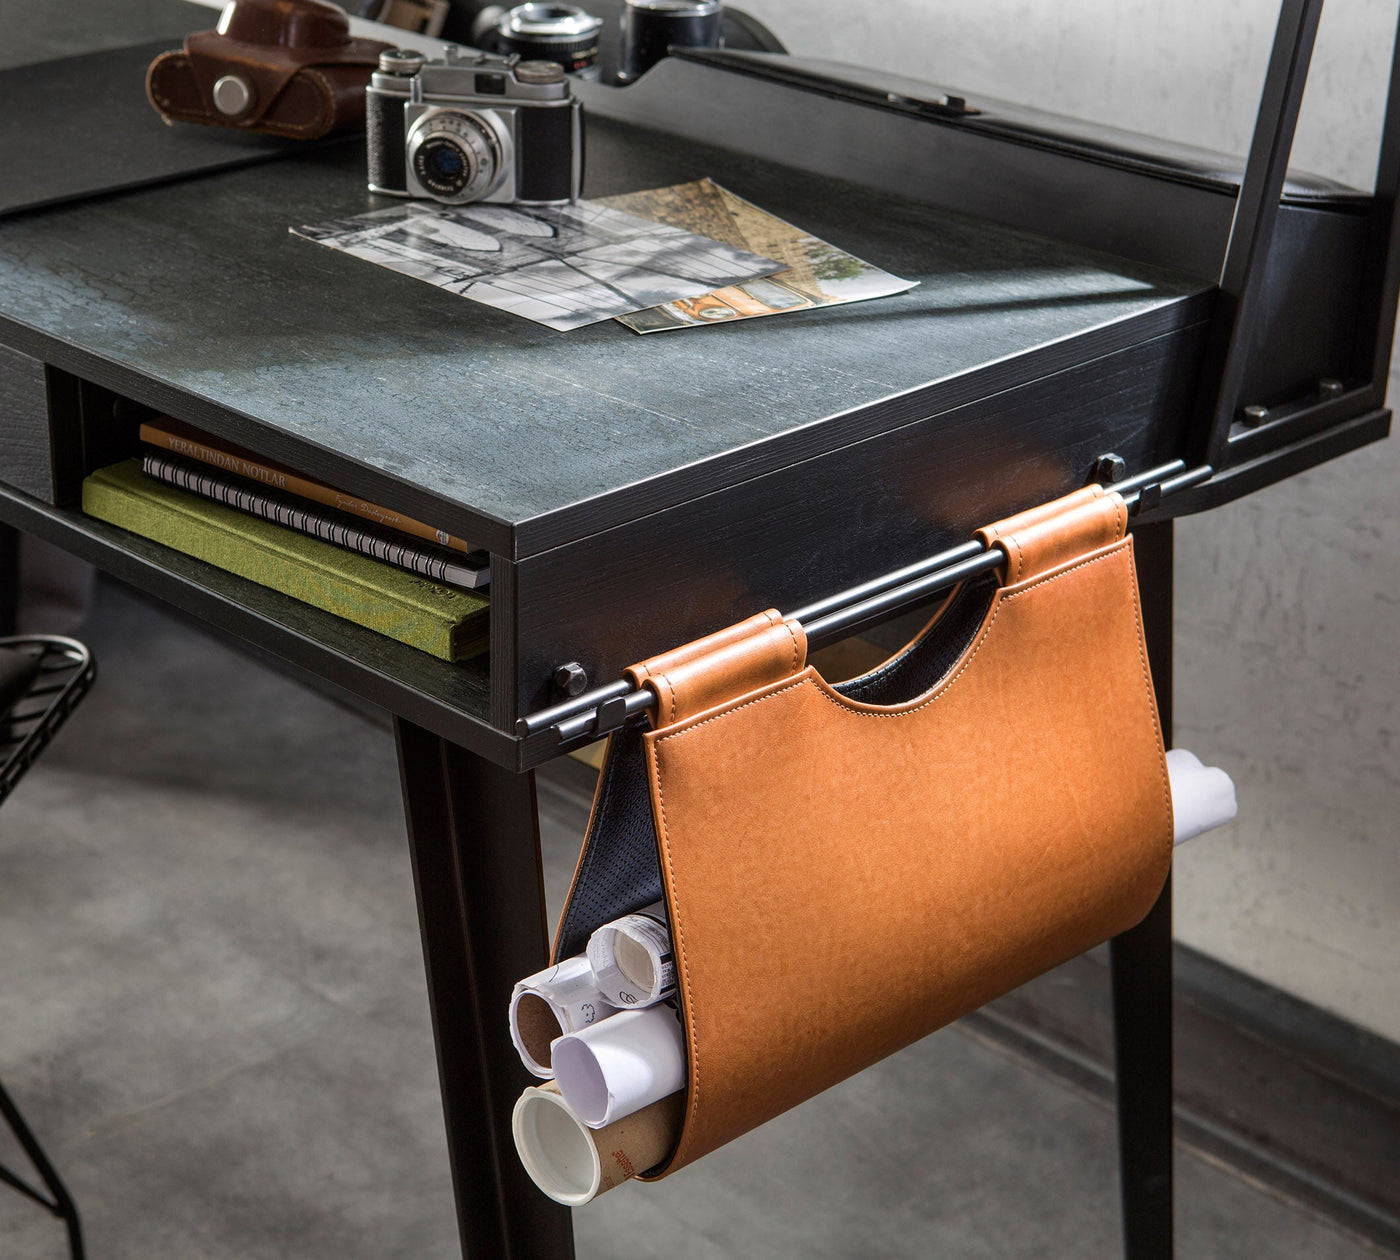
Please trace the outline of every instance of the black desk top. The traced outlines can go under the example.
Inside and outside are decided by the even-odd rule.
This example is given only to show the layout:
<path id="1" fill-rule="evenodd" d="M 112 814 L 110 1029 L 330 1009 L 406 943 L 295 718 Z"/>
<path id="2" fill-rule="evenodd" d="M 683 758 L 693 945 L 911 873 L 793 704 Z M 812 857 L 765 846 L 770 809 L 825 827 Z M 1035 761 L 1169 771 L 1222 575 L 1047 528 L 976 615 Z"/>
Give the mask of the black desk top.
<path id="1" fill-rule="evenodd" d="M 358 145 L 0 221 L 0 340 L 338 481 L 436 519 L 506 555 L 527 555 L 907 421 L 894 396 L 939 382 L 954 402 L 972 385 L 983 395 L 1053 369 L 1057 345 L 1076 337 L 1075 359 L 1180 321 L 1174 312 L 1200 283 L 665 136 L 596 119 L 590 122 L 587 193 L 599 195 L 710 176 L 767 209 L 920 285 L 906 296 L 725 326 L 640 337 L 611 322 L 562 335 L 290 236 L 287 226 L 355 214 L 380 202 L 366 194 Z M 206 25 L 211 12 L 169 0 L 157 6 L 94 6 L 88 37 L 150 39 L 156 26 Z M 49 55 L 61 41 L 10 0 L 0 0 L 0 16 L 15 9 L 7 58 L 17 62 L 26 46 Z"/>

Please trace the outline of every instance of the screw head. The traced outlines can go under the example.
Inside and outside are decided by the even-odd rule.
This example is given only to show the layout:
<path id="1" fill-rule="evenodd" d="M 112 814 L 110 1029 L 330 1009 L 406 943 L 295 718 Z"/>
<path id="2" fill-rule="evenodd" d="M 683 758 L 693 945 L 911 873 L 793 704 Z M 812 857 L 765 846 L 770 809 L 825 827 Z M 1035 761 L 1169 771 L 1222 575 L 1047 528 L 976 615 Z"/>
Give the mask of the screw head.
<path id="1" fill-rule="evenodd" d="M 1127 464 L 1123 458 L 1113 453 L 1107 453 L 1102 455 L 1096 460 L 1093 471 L 1093 478 L 1097 481 L 1110 484 L 1123 480 L 1127 472 Z"/>
<path id="2" fill-rule="evenodd" d="M 553 681 L 556 688 L 566 696 L 574 697 L 582 693 L 588 685 L 588 675 L 579 662 L 569 662 L 557 666 L 553 673 Z"/>

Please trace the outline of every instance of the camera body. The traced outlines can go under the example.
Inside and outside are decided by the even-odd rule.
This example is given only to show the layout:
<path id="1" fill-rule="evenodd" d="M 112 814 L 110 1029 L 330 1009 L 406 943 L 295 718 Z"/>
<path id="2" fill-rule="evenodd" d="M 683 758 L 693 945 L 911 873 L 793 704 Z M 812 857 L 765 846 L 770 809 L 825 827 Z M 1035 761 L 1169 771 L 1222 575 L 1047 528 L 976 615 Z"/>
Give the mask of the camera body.
<path id="1" fill-rule="evenodd" d="M 366 91 L 368 184 L 370 191 L 408 197 L 425 197 L 449 204 L 475 202 L 557 204 L 578 199 L 582 180 L 583 150 L 581 107 L 560 64 L 450 50 L 444 60 L 428 61 L 421 54 L 401 49 L 384 53 Z"/>

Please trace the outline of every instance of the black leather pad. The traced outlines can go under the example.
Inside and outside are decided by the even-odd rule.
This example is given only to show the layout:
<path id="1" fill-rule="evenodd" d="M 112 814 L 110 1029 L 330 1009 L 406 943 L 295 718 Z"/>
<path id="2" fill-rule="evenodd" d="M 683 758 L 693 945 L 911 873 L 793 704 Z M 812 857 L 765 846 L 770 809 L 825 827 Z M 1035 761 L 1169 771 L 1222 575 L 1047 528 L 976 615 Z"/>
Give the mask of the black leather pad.
<path id="1" fill-rule="evenodd" d="M 180 48 L 179 40 L 167 39 L 0 70 L 0 101 L 4 101 L 5 121 L 0 130 L 0 215 L 265 161 L 327 142 L 363 142 L 363 137 L 335 137 L 328 141 L 295 141 L 197 124 L 165 124 L 145 95 L 145 75 L 150 62 L 160 53 Z"/>

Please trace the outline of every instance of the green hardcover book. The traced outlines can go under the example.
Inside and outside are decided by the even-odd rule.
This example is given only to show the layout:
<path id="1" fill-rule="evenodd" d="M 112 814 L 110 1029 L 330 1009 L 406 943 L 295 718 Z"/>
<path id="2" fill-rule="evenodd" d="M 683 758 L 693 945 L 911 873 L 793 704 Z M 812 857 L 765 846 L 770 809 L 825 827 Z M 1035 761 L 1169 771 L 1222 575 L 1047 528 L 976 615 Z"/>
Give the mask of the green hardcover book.
<path id="1" fill-rule="evenodd" d="M 94 472 L 83 483 L 82 507 L 86 513 L 447 660 L 462 660 L 484 651 L 488 644 L 488 598 L 479 593 L 448 587 L 353 552 L 167 486 L 142 475 L 139 460 L 129 460 Z"/>

